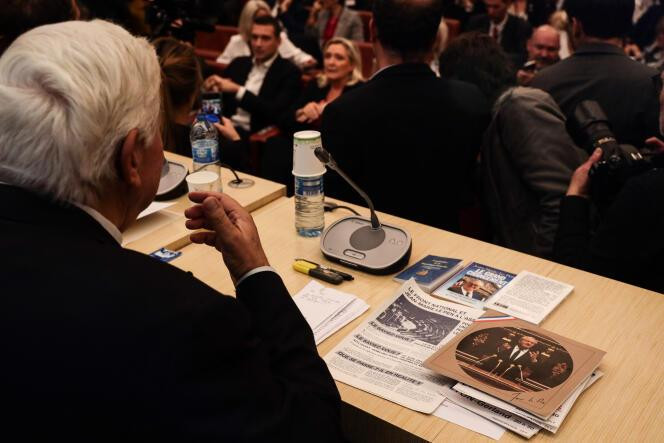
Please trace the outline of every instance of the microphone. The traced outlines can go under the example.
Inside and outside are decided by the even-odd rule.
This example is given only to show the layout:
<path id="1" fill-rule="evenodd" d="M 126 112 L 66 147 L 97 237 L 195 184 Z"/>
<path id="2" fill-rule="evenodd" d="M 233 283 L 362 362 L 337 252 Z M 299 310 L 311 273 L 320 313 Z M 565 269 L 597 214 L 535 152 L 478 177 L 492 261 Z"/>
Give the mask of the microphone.
<path id="1" fill-rule="evenodd" d="M 314 151 L 315 156 L 326 166 L 335 171 L 363 198 L 369 207 L 372 229 L 380 229 L 381 225 L 375 212 L 375 209 L 373 203 L 367 194 L 346 174 L 338 166 L 329 152 L 320 146 L 317 146 Z"/>
<path id="2" fill-rule="evenodd" d="M 321 250 L 324 256 L 329 259 L 350 267 L 374 274 L 384 275 L 404 269 L 410 256 L 412 245 L 412 240 L 410 236 L 404 229 L 386 224 L 381 224 L 376 214 L 373 202 L 363 190 L 341 170 L 328 151 L 318 145 L 313 152 L 316 158 L 324 165 L 337 172 L 365 201 L 370 211 L 370 219 L 357 216 L 346 217 L 336 221 L 326 228 L 321 237 Z"/>

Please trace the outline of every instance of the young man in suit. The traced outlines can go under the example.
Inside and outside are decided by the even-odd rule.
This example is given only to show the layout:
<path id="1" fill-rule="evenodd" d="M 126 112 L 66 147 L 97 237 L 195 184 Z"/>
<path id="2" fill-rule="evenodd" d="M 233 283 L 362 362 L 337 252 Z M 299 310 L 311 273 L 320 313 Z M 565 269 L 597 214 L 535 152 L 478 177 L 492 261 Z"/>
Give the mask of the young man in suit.
<path id="1" fill-rule="evenodd" d="M 432 0 L 376 0 L 373 7 L 372 38 L 379 70 L 363 87 L 346 93 L 325 108 L 322 125 L 323 146 L 333 155 L 340 167 L 373 199 L 376 209 L 449 230 L 458 231 L 458 212 L 462 204 L 488 117 L 488 104 L 476 87 L 467 83 L 437 78 L 428 65 L 442 14 L 440 1 Z M 326 195 L 365 205 L 354 190 L 334 173 L 325 176 Z"/>
<path id="2" fill-rule="evenodd" d="M 298 98 L 300 87 L 300 72 L 295 65 L 279 56 L 278 50 L 280 42 L 281 27 L 278 21 L 269 15 L 255 18 L 251 33 L 251 47 L 253 56 L 235 58 L 224 72 L 225 77 L 211 76 L 204 83 L 204 89 L 223 92 L 224 114 L 230 118 L 243 139 L 246 140 L 250 134 L 277 123 Z"/>
<path id="3" fill-rule="evenodd" d="M 658 128 L 659 105 L 657 100 L 660 84 L 657 71 L 630 59 L 622 50 L 622 38 L 630 31 L 635 0 L 566 0 L 565 8 L 572 22 L 573 31 L 571 37 L 576 49 L 573 55 L 538 73 L 530 85 L 548 92 L 558 104 L 568 120 L 572 119 L 577 105 L 584 100 L 593 100 L 598 102 L 606 114 L 619 143 L 629 143 L 639 148 L 643 146 L 646 139 L 659 134 Z M 579 134 L 572 134 L 573 138 L 581 145 Z"/>
<path id="4" fill-rule="evenodd" d="M 511 15 L 507 12 L 512 0 L 484 0 L 487 13 L 473 17 L 469 21 L 465 31 L 479 31 L 490 35 L 497 41 L 518 67 L 525 61 L 526 57 L 526 43 L 532 31 L 530 24 L 526 21 L 518 17 Z"/>
<path id="5" fill-rule="evenodd" d="M 160 69 L 153 46 L 111 23 L 97 21 L 60 23 L 36 28 L 18 38 L 0 58 L 0 252 L 6 259 L 0 269 L 2 288 L 3 363 L 0 370 L 3 398 L 12 406 L 3 418 L 4 433 L 29 441 L 49 440 L 54 435 L 66 435 L 68 441 L 339 441 L 339 395 L 324 362 L 318 356 L 312 333 L 278 275 L 269 267 L 252 218 L 237 202 L 220 193 L 191 193 L 193 204 L 185 213 L 189 229 L 207 229 L 191 235 L 192 242 L 213 245 L 220 251 L 236 287 L 237 298 L 222 295 L 178 268 L 122 247 L 122 232 L 155 197 L 164 156 L 160 133 Z"/>

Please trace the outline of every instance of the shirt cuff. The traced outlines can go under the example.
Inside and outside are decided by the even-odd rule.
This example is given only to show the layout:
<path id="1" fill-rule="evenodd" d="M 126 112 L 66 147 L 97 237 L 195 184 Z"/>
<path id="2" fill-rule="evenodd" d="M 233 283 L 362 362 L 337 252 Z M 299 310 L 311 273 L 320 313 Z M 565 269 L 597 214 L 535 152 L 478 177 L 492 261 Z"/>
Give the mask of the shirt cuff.
<path id="1" fill-rule="evenodd" d="M 236 288 L 245 280 L 249 277 L 255 274 L 262 272 L 272 272 L 277 273 L 277 272 L 273 267 L 269 266 L 261 266 L 249 271 L 242 276 L 241 278 L 237 280 L 236 285 L 235 283 Z"/>
<path id="2" fill-rule="evenodd" d="M 246 89 L 243 85 L 242 87 L 240 87 L 236 94 L 236 100 L 241 101 L 246 91 Z"/>

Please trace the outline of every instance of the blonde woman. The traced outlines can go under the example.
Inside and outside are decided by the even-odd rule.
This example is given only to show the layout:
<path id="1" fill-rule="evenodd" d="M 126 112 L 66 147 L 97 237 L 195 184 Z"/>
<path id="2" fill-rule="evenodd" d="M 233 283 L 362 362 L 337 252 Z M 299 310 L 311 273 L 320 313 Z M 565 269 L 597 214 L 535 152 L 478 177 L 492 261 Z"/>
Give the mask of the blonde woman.
<path id="1" fill-rule="evenodd" d="M 261 0 L 249 0 L 245 5 L 241 13 L 238 24 L 238 29 L 239 33 L 233 36 L 222 53 L 217 59 L 217 63 L 228 64 L 234 59 L 238 57 L 251 55 L 250 43 L 252 23 L 255 18 L 266 15 L 270 15 L 270 8 L 267 3 Z M 278 50 L 281 57 L 292 62 L 301 69 L 316 66 L 316 60 L 311 56 L 294 45 L 288 38 L 287 34 L 282 31 L 280 35 L 281 43 Z"/>
<path id="2" fill-rule="evenodd" d="M 295 119 L 297 123 L 307 125 L 317 125 L 326 105 L 338 97 L 343 93 L 362 84 L 364 80 L 362 76 L 362 63 L 358 47 L 352 42 L 342 37 L 336 37 L 329 40 L 323 47 L 323 72 L 315 82 L 311 82 L 304 91 L 295 112 Z"/>

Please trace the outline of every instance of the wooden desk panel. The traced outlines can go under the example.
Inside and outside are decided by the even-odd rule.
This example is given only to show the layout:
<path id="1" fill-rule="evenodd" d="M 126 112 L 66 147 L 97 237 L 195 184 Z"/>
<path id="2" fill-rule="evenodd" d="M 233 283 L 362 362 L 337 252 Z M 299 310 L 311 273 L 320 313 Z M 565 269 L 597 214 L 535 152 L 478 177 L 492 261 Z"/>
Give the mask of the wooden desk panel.
<path id="1" fill-rule="evenodd" d="M 541 324 L 545 328 L 607 351 L 600 368 L 607 374 L 581 396 L 557 434 L 542 431 L 531 440 L 538 441 L 553 439 L 560 441 L 662 441 L 661 425 L 664 421 L 664 333 L 664 295 L 652 292 L 493 245 L 394 217 L 381 215 L 381 220 L 407 229 L 413 237 L 412 263 L 428 254 L 462 258 L 465 262 L 476 261 L 516 273 L 527 270 L 574 285 L 574 292 Z M 296 256 L 340 268 L 324 259 L 319 249 L 319 238 L 309 239 L 296 236 L 294 228 L 294 199 L 281 198 L 255 211 L 253 215 L 259 229 L 263 245 L 272 266 L 277 269 L 292 294 L 300 290 L 311 278 L 293 270 L 291 266 Z M 487 438 L 435 417 L 415 412 L 344 384 L 337 382 L 343 401 L 425 440 L 440 442 L 457 441 L 492 441 Z M 192 273 L 223 293 L 232 294 L 234 289 L 219 253 L 207 246 L 189 245 L 182 249 L 183 255 L 171 263 Z M 362 298 L 371 305 L 370 312 L 378 308 L 400 286 L 388 276 L 374 276 L 350 270 L 356 280 L 342 283 L 338 288 Z M 366 317 L 367 313 L 319 345 L 319 354 L 324 355 Z M 326 225 L 348 213 L 341 209 L 326 215 Z M 525 441 L 520 437 L 508 431 L 501 441 Z M 383 436 L 371 435 L 363 436 L 362 441 L 374 441 Z"/>
<path id="2" fill-rule="evenodd" d="M 164 210 L 139 220 L 125 232 L 124 236 L 135 239 L 123 245 L 127 248 L 145 253 L 150 253 L 162 247 L 174 250 L 178 250 L 190 243 L 188 237 L 191 232 L 184 227 L 185 218 L 182 212 L 191 205 L 186 194 L 174 200 L 174 205 Z M 255 183 L 252 187 L 239 189 L 230 187 L 227 183 L 235 178 L 229 169 L 221 168 L 221 176 L 223 187 L 223 191 L 235 199 L 246 209 L 251 212 L 278 198 L 286 195 L 286 186 L 238 171 L 240 178 L 251 178 Z M 169 160 L 184 164 L 191 172 L 192 168 L 192 159 L 168 152 L 164 153 Z"/>

